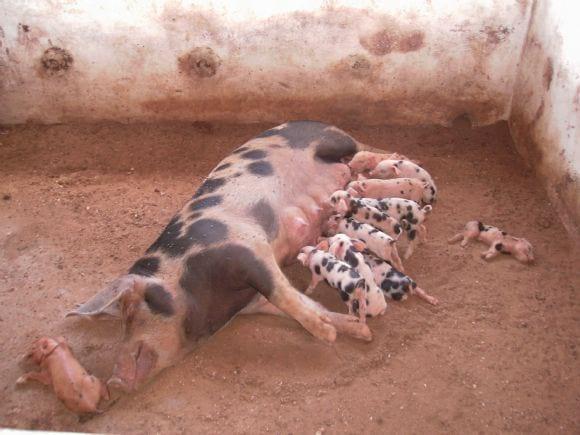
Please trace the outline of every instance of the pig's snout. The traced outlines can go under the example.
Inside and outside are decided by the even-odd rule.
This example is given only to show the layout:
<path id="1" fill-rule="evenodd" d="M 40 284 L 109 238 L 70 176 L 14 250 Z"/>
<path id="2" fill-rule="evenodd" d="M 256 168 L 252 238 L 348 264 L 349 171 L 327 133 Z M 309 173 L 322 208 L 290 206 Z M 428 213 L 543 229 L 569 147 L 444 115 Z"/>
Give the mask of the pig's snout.
<path id="1" fill-rule="evenodd" d="M 125 346 L 122 350 L 115 365 L 112 376 L 107 382 L 107 387 L 112 388 L 119 389 L 125 393 L 129 393 L 138 389 L 152 375 L 157 363 L 158 357 L 157 352 L 141 341 L 136 343 L 133 347 Z"/>

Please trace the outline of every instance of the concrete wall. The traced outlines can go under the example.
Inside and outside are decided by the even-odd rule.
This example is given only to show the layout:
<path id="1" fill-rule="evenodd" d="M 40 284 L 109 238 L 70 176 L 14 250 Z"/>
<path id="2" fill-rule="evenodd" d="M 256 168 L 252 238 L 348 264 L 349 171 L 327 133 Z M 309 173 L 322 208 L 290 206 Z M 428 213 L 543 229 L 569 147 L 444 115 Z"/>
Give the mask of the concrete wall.
<path id="1" fill-rule="evenodd" d="M 360 121 L 372 124 L 393 123 L 431 123 L 448 124 L 459 115 L 467 114 L 475 124 L 488 124 L 508 117 L 518 60 L 528 26 L 531 6 L 527 0 L 408 0 L 404 1 L 292 0 L 266 2 L 219 0 L 192 1 L 166 0 L 68 0 L 18 1 L 0 0 L 0 123 L 116 120 L 120 121 L 174 119 L 178 120 L 279 121 L 296 118 L 316 118 L 337 122 Z"/>
<path id="2" fill-rule="evenodd" d="M 580 28 L 577 21 L 580 16 L 580 3 L 551 0 L 535 0 L 533 14 L 525 44 L 514 90 L 512 108 L 509 124 L 517 149 L 527 162 L 540 176 L 547 188 L 550 198 L 559 210 L 559 216 L 572 234 L 578 238 L 578 225 L 580 221 L 580 186 L 579 182 L 580 164 Z"/>

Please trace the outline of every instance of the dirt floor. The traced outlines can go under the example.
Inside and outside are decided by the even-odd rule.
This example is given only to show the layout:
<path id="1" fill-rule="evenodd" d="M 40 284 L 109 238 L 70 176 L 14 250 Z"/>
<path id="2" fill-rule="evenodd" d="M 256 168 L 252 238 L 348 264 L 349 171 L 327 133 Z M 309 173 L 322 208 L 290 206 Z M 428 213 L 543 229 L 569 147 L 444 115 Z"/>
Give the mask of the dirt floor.
<path id="1" fill-rule="evenodd" d="M 98 377 L 109 377 L 120 338 L 119 323 L 63 319 L 66 311 L 127 269 L 145 250 L 215 164 L 231 150 L 270 125 L 149 124 L 145 125 L 90 125 L 26 126 L 2 128 L 0 136 L 0 369 L 0 427 L 100 432 L 311 433 L 571 433 L 580 431 L 579 296 L 580 260 L 536 178 L 520 164 L 505 124 L 475 129 L 461 123 L 450 129 L 435 127 L 342 127 L 359 140 L 421 159 L 438 184 L 440 199 L 428 221 L 430 238 L 406 264 L 407 272 L 443 303 L 435 308 L 415 299 L 390 304 L 385 316 L 370 321 L 375 340 L 368 344 L 341 337 L 332 347 L 317 341 L 291 320 L 256 315 L 237 318 L 178 365 L 167 370 L 137 394 L 123 399 L 107 413 L 80 424 L 46 388 L 38 385 L 16 388 L 14 382 L 22 372 L 16 361 L 33 339 L 45 334 L 66 336 L 80 360 Z M 476 244 L 464 249 L 445 241 L 471 219 L 479 219 L 529 239 L 535 247 L 537 265 L 525 266 L 505 255 L 487 264 L 478 256 L 485 246 Z M 314 295 L 334 310 L 345 310 L 335 293 L 322 284 Z M 309 276 L 298 264 L 287 271 L 298 288 L 305 289 Z"/>

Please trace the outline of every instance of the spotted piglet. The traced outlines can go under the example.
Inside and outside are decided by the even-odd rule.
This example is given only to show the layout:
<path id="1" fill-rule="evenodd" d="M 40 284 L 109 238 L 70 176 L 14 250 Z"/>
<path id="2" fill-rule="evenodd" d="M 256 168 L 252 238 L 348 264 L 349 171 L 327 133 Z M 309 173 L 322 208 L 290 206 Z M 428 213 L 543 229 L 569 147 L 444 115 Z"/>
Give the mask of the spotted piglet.
<path id="1" fill-rule="evenodd" d="M 382 290 L 386 296 L 396 301 L 405 300 L 408 294 L 415 294 L 429 303 L 433 305 L 438 305 L 438 300 L 434 297 L 429 295 L 415 283 L 415 281 L 392 266 L 390 262 L 379 258 L 366 248 L 362 253 L 365 263 L 371 268 L 373 275 L 375 281 Z"/>
<path id="2" fill-rule="evenodd" d="M 329 253 L 311 246 L 303 247 L 297 257 L 297 258 L 303 265 L 309 268 L 312 274 L 311 282 L 305 292 L 310 295 L 318 283 L 324 280 L 331 286 L 338 290 L 341 298 L 346 304 L 348 308 L 349 314 L 358 314 L 360 323 L 365 323 L 367 310 L 365 281 L 359 273 L 345 262 L 339 260 L 333 255 Z"/>
<path id="3" fill-rule="evenodd" d="M 367 305 L 367 314 L 373 317 L 384 314 L 387 306 L 382 290 L 377 285 L 374 279 L 373 273 L 369 266 L 365 263 L 362 253 L 366 246 L 361 240 L 351 238 L 344 234 L 337 234 L 329 238 L 323 238 L 319 239 L 318 248 L 329 252 L 339 259 L 347 263 L 359 273 L 365 280 L 365 285 Z"/>
<path id="4" fill-rule="evenodd" d="M 392 237 L 398 239 L 406 226 L 406 222 L 401 222 L 373 205 L 364 202 L 358 198 L 354 198 L 346 191 L 340 190 L 333 193 L 330 198 L 331 205 L 336 212 L 347 217 L 351 217 L 362 223 L 367 223 L 377 228 Z"/>
<path id="5" fill-rule="evenodd" d="M 427 170 L 416 164 L 407 160 L 382 160 L 375 168 L 369 172 L 369 178 L 382 179 L 390 179 L 403 177 L 417 179 L 421 181 L 429 183 L 433 187 L 434 195 L 436 195 L 436 187 L 432 177 Z"/>
<path id="6" fill-rule="evenodd" d="M 379 199 L 387 197 L 399 197 L 415 201 L 419 203 L 430 204 L 436 201 L 436 192 L 433 187 L 427 182 L 423 182 L 419 180 L 411 178 L 398 178 L 389 180 L 373 179 L 369 179 L 349 182 L 347 190 L 350 194 L 359 197 L 372 198 Z"/>
<path id="7" fill-rule="evenodd" d="M 488 250 L 481 253 L 481 257 L 488 260 L 496 256 L 501 253 L 513 255 L 517 260 L 523 263 L 529 263 L 534 261 L 533 248 L 529 241 L 523 238 L 518 238 L 511 236 L 497 228 L 489 225 L 485 225 L 478 221 L 470 221 L 465 226 L 464 231 L 456 235 L 448 240 L 449 243 L 454 243 L 462 239 L 461 246 L 464 247 L 472 240 L 476 239 L 491 246 Z"/>
<path id="8" fill-rule="evenodd" d="M 354 155 L 354 156 L 348 164 L 353 174 L 357 174 L 371 170 L 375 168 L 380 162 L 384 160 L 397 159 L 410 160 L 404 156 L 397 153 L 378 153 L 367 151 L 360 151 Z"/>
<path id="9" fill-rule="evenodd" d="M 354 239 L 362 240 L 366 244 L 368 248 L 381 258 L 391 261 L 401 270 L 403 270 L 403 266 L 400 258 L 398 252 L 395 239 L 369 224 L 362 223 L 352 218 L 342 217 L 339 215 L 334 215 L 329 218 L 327 225 L 327 234 L 330 236 L 340 233 L 345 234 Z"/>
<path id="10" fill-rule="evenodd" d="M 432 205 L 427 205 L 421 208 L 416 202 L 402 198 L 393 197 L 380 200 L 369 198 L 360 198 L 361 202 L 365 204 L 376 208 L 395 218 L 404 225 L 409 243 L 404 258 L 408 259 L 414 251 L 418 238 L 422 241 L 426 241 L 427 230 L 424 224 L 426 217 L 432 210 Z"/>

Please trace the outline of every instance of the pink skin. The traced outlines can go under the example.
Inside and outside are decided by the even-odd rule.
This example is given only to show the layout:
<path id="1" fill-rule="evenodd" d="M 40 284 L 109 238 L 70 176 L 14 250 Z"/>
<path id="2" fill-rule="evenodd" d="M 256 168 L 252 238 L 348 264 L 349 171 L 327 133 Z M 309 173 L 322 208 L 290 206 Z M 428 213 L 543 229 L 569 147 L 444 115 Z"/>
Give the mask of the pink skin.
<path id="1" fill-rule="evenodd" d="M 17 380 L 17 385 L 33 380 L 52 387 L 59 400 L 71 411 L 78 414 L 101 413 L 97 406 L 100 400 L 109 398 L 108 390 L 99 379 L 87 373 L 74 356 L 63 337 L 59 337 L 55 339 L 44 337 L 35 342 L 26 357 L 31 359 L 42 368 L 39 372 L 29 372 L 23 375 Z"/>
<path id="2" fill-rule="evenodd" d="M 364 258 L 361 252 L 366 248 L 366 244 L 362 241 L 357 239 L 352 239 L 344 234 L 338 234 L 329 238 L 319 238 L 319 242 L 316 248 L 329 252 L 339 259 L 348 263 L 346 257 L 348 250 L 359 261 L 355 268 L 364 279 L 368 287 L 366 295 L 368 302 L 367 309 L 367 313 L 373 317 L 384 314 L 387 306 L 382 290 L 376 284 L 372 271 L 368 265 L 364 262 Z"/>
<path id="3" fill-rule="evenodd" d="M 357 174 L 374 169 L 382 160 L 399 159 L 408 160 L 408 158 L 400 154 L 396 153 L 378 153 L 367 151 L 361 151 L 356 154 L 348 164 L 353 174 Z"/>
<path id="4" fill-rule="evenodd" d="M 348 192 L 354 191 L 361 197 L 378 199 L 390 197 L 398 197 L 408 199 L 419 203 L 420 202 L 430 203 L 432 201 L 429 195 L 429 186 L 419 180 L 408 178 L 400 178 L 387 180 L 372 179 L 361 181 L 354 181 L 348 184 Z"/>
<path id="5" fill-rule="evenodd" d="M 404 267 L 398 253 L 397 247 L 394 239 L 381 231 L 377 231 L 374 227 L 368 224 L 360 223 L 358 230 L 348 224 L 348 220 L 338 215 L 333 215 L 328 221 L 326 231 L 331 236 L 339 233 L 343 233 L 352 238 L 362 240 L 368 247 L 372 251 L 381 258 L 392 262 L 400 271 L 404 271 Z"/>
<path id="6" fill-rule="evenodd" d="M 471 240 L 478 240 L 489 245 L 489 249 L 481 253 L 481 257 L 486 260 L 490 260 L 501 253 L 511 254 L 519 261 L 525 264 L 530 263 L 534 261 L 533 248 L 529 241 L 523 238 L 518 238 L 508 235 L 497 228 L 489 225 L 484 225 L 477 221 L 471 221 L 466 224 L 463 232 L 457 234 L 448 240 L 449 243 L 455 243 L 461 240 L 461 246 L 465 248 Z"/>

